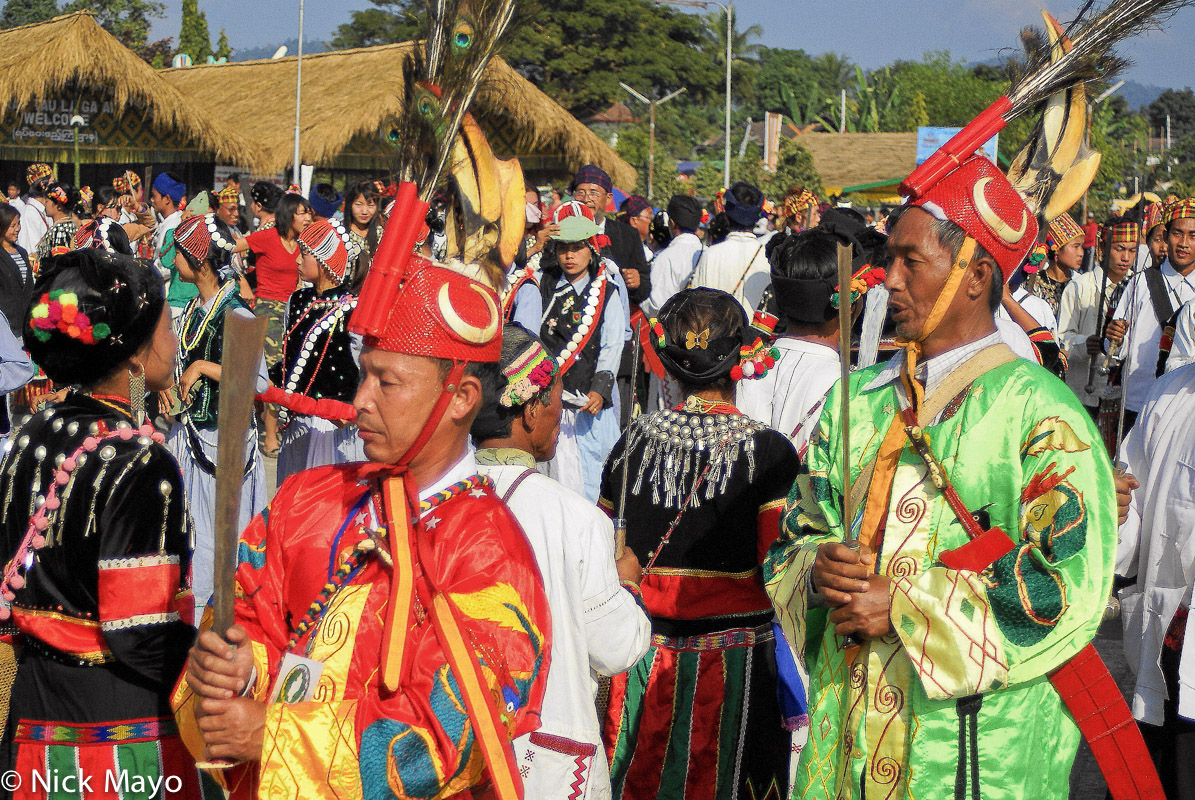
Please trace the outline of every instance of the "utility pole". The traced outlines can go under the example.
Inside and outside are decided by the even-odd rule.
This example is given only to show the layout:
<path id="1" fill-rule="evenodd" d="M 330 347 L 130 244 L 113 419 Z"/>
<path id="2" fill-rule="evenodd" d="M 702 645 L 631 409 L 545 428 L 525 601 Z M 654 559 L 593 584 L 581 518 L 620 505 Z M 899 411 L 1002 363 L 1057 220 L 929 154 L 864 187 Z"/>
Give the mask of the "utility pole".
<path id="1" fill-rule="evenodd" d="M 692 6 L 706 9 L 711 5 L 718 6 L 725 11 L 727 28 L 726 33 L 725 115 L 724 126 L 724 168 L 723 181 L 724 187 L 729 188 L 730 184 L 731 136 L 731 92 L 733 47 L 733 0 L 728 0 L 728 4 L 725 5 L 715 0 L 654 0 L 659 3 L 674 5 Z"/>
<path id="2" fill-rule="evenodd" d="M 300 139 L 302 67 L 303 45 L 304 0 L 299 0 L 299 17 L 296 88 L 296 101 L 294 135 L 293 174 L 293 183 L 301 185 Z"/>
<path id="3" fill-rule="evenodd" d="M 846 92 L 844 88 L 841 92 L 841 104 L 840 127 L 840 133 L 846 133 Z"/>
<path id="4" fill-rule="evenodd" d="M 649 152 L 647 196 L 650 202 L 654 196 L 654 163 L 656 120 L 656 107 L 665 103 L 687 91 L 687 87 L 683 87 L 667 95 L 659 100 L 649 100 L 647 96 L 637 91 L 625 83 L 619 82 L 621 87 L 636 98 L 649 106 Z"/>

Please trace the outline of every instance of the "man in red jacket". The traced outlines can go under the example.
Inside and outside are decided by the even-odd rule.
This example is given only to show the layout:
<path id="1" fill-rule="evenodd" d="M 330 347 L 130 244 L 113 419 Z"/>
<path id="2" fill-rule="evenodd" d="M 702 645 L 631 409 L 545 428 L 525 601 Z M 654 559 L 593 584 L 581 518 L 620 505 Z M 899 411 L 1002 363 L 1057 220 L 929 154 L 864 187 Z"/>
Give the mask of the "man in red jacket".
<path id="1" fill-rule="evenodd" d="M 197 641 L 174 699 L 181 731 L 195 757 L 238 762 L 220 775 L 233 797 L 444 797 L 471 792 L 514 800 L 522 791 L 509 740 L 536 729 L 549 661 L 550 612 L 533 553 L 519 527 L 486 478 L 480 477 L 466 440 L 482 399 L 482 376 L 496 370 L 501 348 L 499 300 L 491 290 L 449 269 L 416 259 L 403 277 L 397 296 L 380 304 L 379 322 L 365 331 L 361 384 L 353 403 L 368 463 L 323 468 L 294 475 L 241 537 L 235 625 L 222 635 L 206 630 Z"/>

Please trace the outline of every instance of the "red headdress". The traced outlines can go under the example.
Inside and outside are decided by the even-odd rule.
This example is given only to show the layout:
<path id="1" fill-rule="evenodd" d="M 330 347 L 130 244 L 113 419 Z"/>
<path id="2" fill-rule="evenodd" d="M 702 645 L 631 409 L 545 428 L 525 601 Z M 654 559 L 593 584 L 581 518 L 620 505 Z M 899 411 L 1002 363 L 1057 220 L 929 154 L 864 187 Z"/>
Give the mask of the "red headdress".
<path id="1" fill-rule="evenodd" d="M 959 226 L 991 255 L 1007 280 L 1021 264 L 1037 242 L 1038 224 L 1036 217 L 1002 172 L 982 155 L 971 155 L 954 168 L 939 175 L 936 169 L 924 170 L 925 165 L 912 173 L 901 186 L 901 193 L 910 198 L 909 204 L 921 208 L 940 220 L 948 220 Z M 937 176 L 926 177 L 925 173 L 931 171 Z"/>

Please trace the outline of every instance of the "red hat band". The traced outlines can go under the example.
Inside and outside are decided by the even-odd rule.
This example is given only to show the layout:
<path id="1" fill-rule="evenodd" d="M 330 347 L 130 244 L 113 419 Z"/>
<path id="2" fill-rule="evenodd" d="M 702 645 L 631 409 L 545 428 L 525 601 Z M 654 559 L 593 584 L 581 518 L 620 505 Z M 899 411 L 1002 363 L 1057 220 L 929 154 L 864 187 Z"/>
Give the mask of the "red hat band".
<path id="1" fill-rule="evenodd" d="M 921 208 L 940 220 L 948 220 L 960 226 L 993 257 L 1007 281 L 1036 245 L 1039 231 L 1037 219 L 1003 173 L 984 156 L 974 155 L 927 188 L 921 195 L 910 200 L 910 205 Z"/>
<path id="2" fill-rule="evenodd" d="M 391 352 L 468 362 L 499 362 L 501 350 L 501 315 L 499 297 L 489 288 L 451 269 L 435 265 L 425 259 L 412 257 L 402 287 L 395 297 L 384 329 L 376 336 L 368 335 L 364 341 L 368 346 Z"/>

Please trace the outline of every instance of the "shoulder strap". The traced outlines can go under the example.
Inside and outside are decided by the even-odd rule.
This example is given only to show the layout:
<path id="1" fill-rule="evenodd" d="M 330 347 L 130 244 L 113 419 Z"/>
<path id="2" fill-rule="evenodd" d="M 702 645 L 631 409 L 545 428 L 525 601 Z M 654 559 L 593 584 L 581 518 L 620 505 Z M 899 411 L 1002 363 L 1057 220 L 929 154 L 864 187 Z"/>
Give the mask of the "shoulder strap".
<path id="1" fill-rule="evenodd" d="M 505 493 L 500 498 L 504 504 L 508 502 L 515 492 L 524 481 L 532 475 L 537 474 L 535 469 L 525 468 L 523 472 L 515 479 Z"/>
<path id="2" fill-rule="evenodd" d="M 933 420 L 962 391 L 985 373 L 1018 359 L 1015 354 L 1006 344 L 1000 343 L 981 350 L 958 367 L 938 386 L 925 399 L 921 406 L 917 421 L 923 426 Z M 851 507 L 860 508 L 868 493 L 878 459 L 873 458 L 863 469 L 852 485 Z"/>
<path id="3" fill-rule="evenodd" d="M 1159 324 L 1164 326 L 1174 312 L 1161 270 L 1149 268 L 1143 271 L 1149 292 L 1152 305 Z"/>

